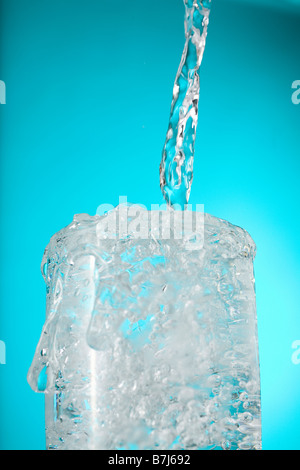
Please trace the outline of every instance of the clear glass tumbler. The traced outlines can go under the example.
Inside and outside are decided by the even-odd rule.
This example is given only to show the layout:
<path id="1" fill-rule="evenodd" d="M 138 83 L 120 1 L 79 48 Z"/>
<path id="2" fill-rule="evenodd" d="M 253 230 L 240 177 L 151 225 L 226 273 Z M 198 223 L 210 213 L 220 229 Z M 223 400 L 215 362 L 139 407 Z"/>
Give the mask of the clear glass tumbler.
<path id="1" fill-rule="evenodd" d="M 47 449 L 75 449 L 144 450 L 261 449 L 260 379 L 255 292 L 253 270 L 256 246 L 247 231 L 204 213 L 199 225 L 184 220 L 183 212 L 170 210 L 154 212 L 142 210 L 134 217 L 119 207 L 103 216 L 76 215 L 71 224 L 53 236 L 44 254 L 42 268 L 47 287 L 47 318 L 27 379 L 34 390 L 45 393 Z"/>

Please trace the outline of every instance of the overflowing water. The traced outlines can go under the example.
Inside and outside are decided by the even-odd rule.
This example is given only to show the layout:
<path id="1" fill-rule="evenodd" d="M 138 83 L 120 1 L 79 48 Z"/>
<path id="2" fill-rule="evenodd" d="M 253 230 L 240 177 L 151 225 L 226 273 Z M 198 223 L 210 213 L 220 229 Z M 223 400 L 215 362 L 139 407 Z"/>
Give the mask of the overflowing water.
<path id="1" fill-rule="evenodd" d="M 160 167 L 160 185 L 165 199 L 169 205 L 179 204 L 182 208 L 189 200 L 193 175 L 193 167 L 195 142 L 198 119 L 198 107 L 200 88 L 200 82 L 199 71 L 205 49 L 210 10 L 211 0 L 184 0 L 185 6 L 185 30 L 186 42 L 174 85 L 169 126 Z"/>

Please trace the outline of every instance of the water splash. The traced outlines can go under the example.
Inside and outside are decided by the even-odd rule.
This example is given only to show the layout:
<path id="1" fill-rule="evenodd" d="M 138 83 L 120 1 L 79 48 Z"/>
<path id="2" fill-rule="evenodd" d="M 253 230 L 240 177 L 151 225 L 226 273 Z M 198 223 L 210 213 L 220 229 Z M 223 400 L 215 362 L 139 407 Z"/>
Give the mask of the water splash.
<path id="1" fill-rule="evenodd" d="M 185 30 L 186 42 L 174 85 L 169 126 L 160 167 L 160 186 L 165 199 L 169 205 L 179 204 L 182 208 L 188 203 L 193 176 L 194 149 L 198 119 L 198 107 L 200 88 L 199 71 L 205 49 L 210 10 L 211 0 L 184 0 L 185 8 Z"/>

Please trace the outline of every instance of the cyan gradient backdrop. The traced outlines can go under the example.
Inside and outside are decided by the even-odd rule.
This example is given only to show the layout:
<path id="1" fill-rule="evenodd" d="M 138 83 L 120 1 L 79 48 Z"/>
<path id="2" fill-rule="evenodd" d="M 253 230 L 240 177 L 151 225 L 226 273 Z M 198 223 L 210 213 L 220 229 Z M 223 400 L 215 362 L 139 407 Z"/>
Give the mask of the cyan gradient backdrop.
<path id="1" fill-rule="evenodd" d="M 104 202 L 117 204 L 119 195 L 127 195 L 129 202 L 148 204 L 162 202 L 159 186 L 158 169 L 167 128 L 174 80 L 184 43 L 182 0 L 0 0 L 0 32 L 1 36 L 0 77 L 7 85 L 7 105 L 0 105 L 1 197 L 0 284 L 0 340 L 6 341 L 7 365 L 0 365 L 0 449 L 41 449 L 45 448 L 43 396 L 32 392 L 25 379 L 45 318 L 45 289 L 40 269 L 43 251 L 52 235 L 71 221 L 74 213 L 96 214 L 97 206 Z M 292 82 L 300 79 L 300 9 L 295 1 L 214 0 L 207 46 L 201 74 L 200 122 L 196 146 L 195 174 L 190 203 L 204 203 L 206 211 L 247 229 L 257 243 L 258 253 L 255 262 L 262 387 L 263 449 L 300 449 L 300 366 L 292 363 L 292 343 L 300 338 L 299 294 L 300 256 L 299 240 L 300 164 L 299 152 L 300 106 L 292 105 Z"/>

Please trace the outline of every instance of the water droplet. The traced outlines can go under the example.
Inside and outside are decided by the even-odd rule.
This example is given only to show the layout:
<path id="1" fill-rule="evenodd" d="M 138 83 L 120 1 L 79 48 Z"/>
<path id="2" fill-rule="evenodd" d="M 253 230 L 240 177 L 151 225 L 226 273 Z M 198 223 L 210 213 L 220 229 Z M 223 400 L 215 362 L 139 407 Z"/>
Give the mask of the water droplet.
<path id="1" fill-rule="evenodd" d="M 80 288 L 76 288 L 75 293 L 74 291 L 74 296 L 77 297 L 80 295 Z"/>
<path id="2" fill-rule="evenodd" d="M 253 421 L 253 416 L 250 414 L 252 413 L 246 412 L 242 415 L 244 422 L 249 423 Z"/>
<path id="3" fill-rule="evenodd" d="M 46 262 L 43 266 L 43 273 L 45 277 L 47 276 L 48 268 L 48 262 Z"/>
<path id="4" fill-rule="evenodd" d="M 37 386 L 39 391 L 42 392 L 43 392 L 46 390 L 47 386 L 47 378 L 48 380 L 47 373 L 47 366 L 45 366 L 41 371 L 39 375 L 38 380 Z"/>
<path id="5" fill-rule="evenodd" d="M 231 448 L 231 443 L 228 441 L 224 441 L 222 444 L 222 449 L 225 450 L 230 450 Z"/>

